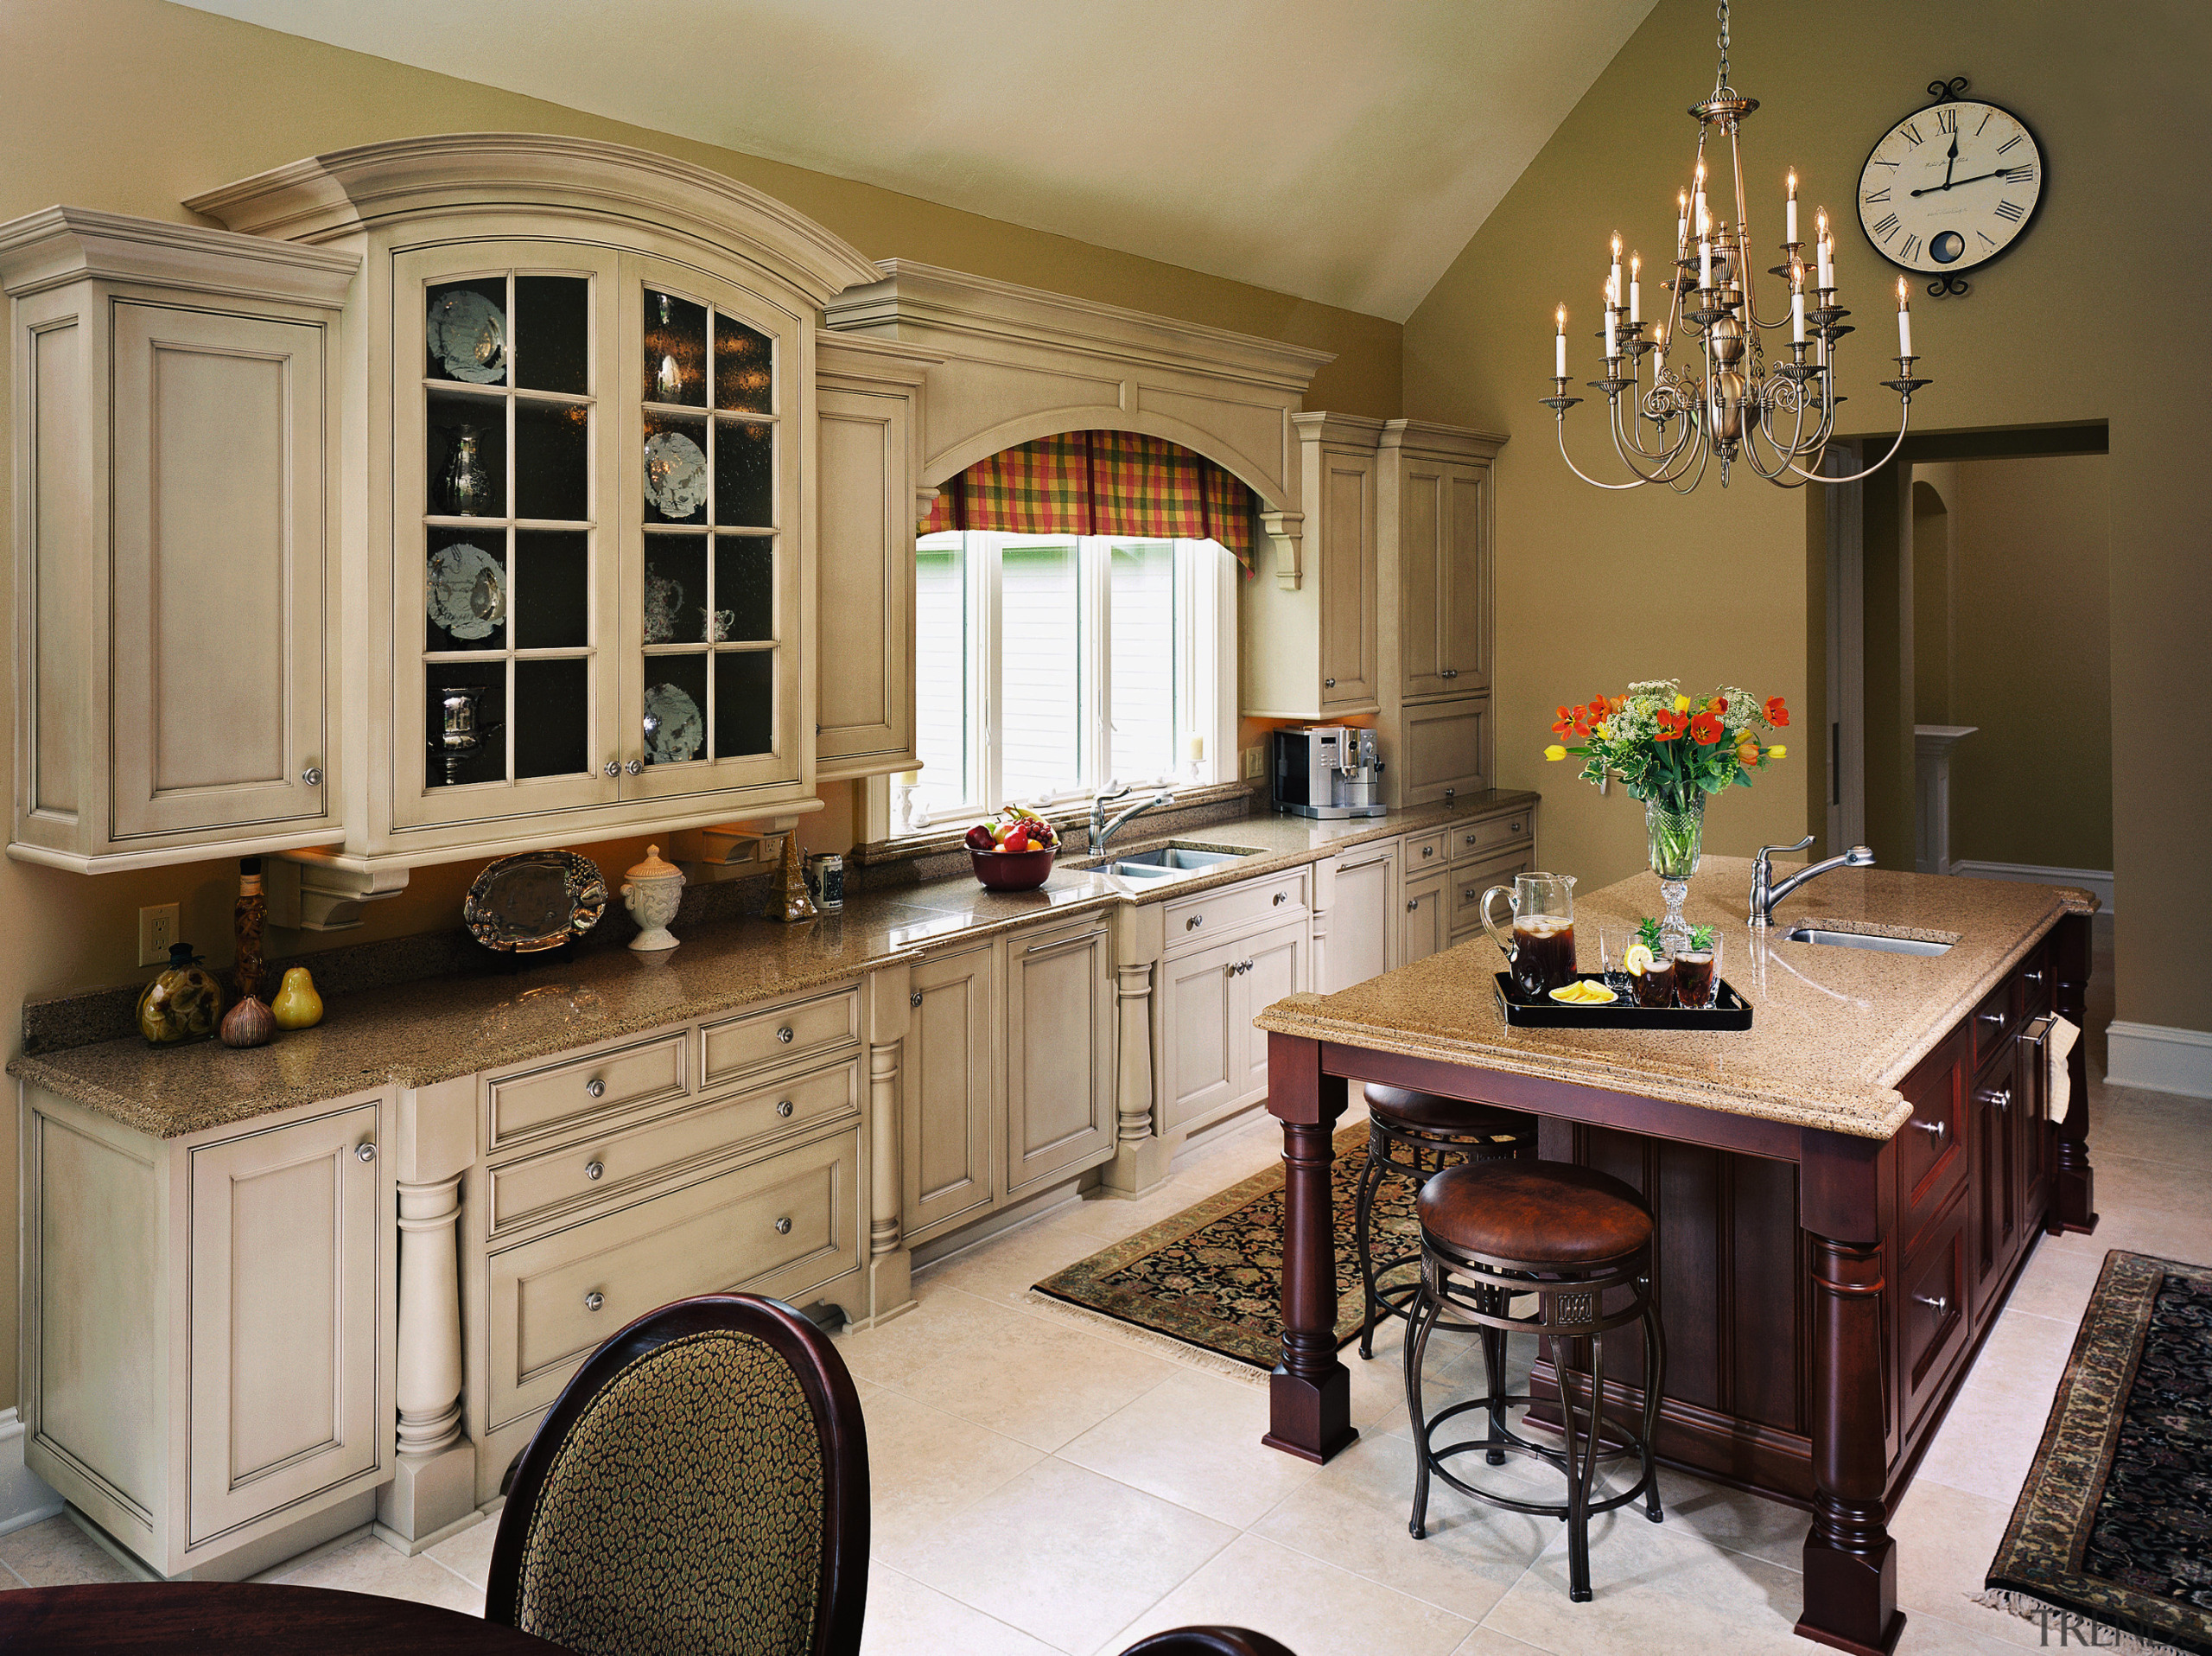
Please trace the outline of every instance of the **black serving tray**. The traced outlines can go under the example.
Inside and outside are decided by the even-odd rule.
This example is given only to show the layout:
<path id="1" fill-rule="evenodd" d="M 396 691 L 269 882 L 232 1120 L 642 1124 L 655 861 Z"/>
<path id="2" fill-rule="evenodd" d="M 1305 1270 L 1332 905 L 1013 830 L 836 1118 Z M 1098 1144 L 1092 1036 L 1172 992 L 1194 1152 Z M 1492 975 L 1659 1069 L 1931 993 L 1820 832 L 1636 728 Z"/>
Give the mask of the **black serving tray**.
<path id="1" fill-rule="evenodd" d="M 1725 979 L 1719 981 L 1714 1006 L 1696 1011 L 1681 1007 L 1648 1008 L 1638 1006 L 1626 996 L 1611 1003 L 1584 1005 L 1557 1002 L 1547 997 L 1534 1000 L 1523 998 L 1507 971 L 1496 973 L 1497 998 L 1507 1024 L 1514 1027 L 1669 1031 L 1744 1031 L 1751 1029 L 1753 1009 Z M 1582 980 L 1604 981 L 1599 973 L 1578 974 Z"/>

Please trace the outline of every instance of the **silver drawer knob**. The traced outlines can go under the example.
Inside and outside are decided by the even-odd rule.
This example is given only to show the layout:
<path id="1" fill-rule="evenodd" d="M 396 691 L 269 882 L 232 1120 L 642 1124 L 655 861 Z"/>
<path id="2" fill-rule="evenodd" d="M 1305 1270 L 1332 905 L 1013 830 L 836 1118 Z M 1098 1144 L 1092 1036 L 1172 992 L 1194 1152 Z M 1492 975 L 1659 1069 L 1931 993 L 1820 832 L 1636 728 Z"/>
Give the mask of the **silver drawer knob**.
<path id="1" fill-rule="evenodd" d="M 324 773 L 319 766 L 309 765 L 302 771 L 301 779 L 303 784 L 310 788 L 322 786 Z"/>
<path id="2" fill-rule="evenodd" d="M 604 1297 L 602 1293 L 597 1290 L 590 1290 L 584 1296 L 583 1303 L 588 1312 L 597 1313 L 604 1305 Z"/>
<path id="3" fill-rule="evenodd" d="M 924 991 L 919 990 L 910 990 L 909 1002 L 910 1007 L 918 1008 L 922 1005 L 925 998 Z"/>
<path id="4" fill-rule="evenodd" d="M 1423 845 L 1421 855 L 1426 858 L 1433 857 L 1435 848 L 1432 845 Z"/>
<path id="5" fill-rule="evenodd" d="M 1913 1296 L 1915 1303 L 1927 1306 L 1935 1311 L 1940 1317 L 1947 1314 L 1949 1308 L 1949 1303 L 1947 1296 L 1931 1296 L 1916 1294 Z"/>
<path id="6" fill-rule="evenodd" d="M 1916 1118 L 1910 1122 L 1913 1126 L 1938 1140 L 1943 1140 L 1948 1135 L 1948 1124 L 1942 1120 L 1925 1120 Z"/>
<path id="7" fill-rule="evenodd" d="M 778 1102 L 774 1109 L 779 1117 L 789 1118 L 794 1112 L 794 1105 L 791 1100 L 785 1099 Z"/>
<path id="8" fill-rule="evenodd" d="M 2006 1021 L 2006 1013 L 2001 1011 L 1986 1012 L 1978 1015 L 1979 1021 L 1983 1023 L 2001 1028 Z"/>
<path id="9" fill-rule="evenodd" d="M 588 1181 L 597 1181 L 603 1176 L 604 1171 L 603 1162 L 596 1158 L 588 1162 L 584 1169 L 585 1175 Z"/>
<path id="10" fill-rule="evenodd" d="M 2024 980 L 2031 984 L 2039 985 L 2044 982 L 2044 972 L 2039 969 L 2024 974 Z"/>
<path id="11" fill-rule="evenodd" d="M 1522 831 L 1522 824 L 1518 820 L 1511 822 L 1509 825 L 1510 831 L 1517 837 Z"/>
<path id="12" fill-rule="evenodd" d="M 1417 910 L 1420 905 L 1418 899 L 1407 901 L 1405 906 L 1407 912 L 1414 912 Z"/>
<path id="13" fill-rule="evenodd" d="M 1203 925 L 1203 915 L 1193 914 L 1186 919 L 1186 930 L 1197 930 Z"/>
<path id="14" fill-rule="evenodd" d="M 789 1044 L 794 1040 L 794 1031 L 791 1026 L 782 1026 L 777 1031 L 777 1039 L 779 1043 Z"/>
<path id="15" fill-rule="evenodd" d="M 603 774 L 611 779 L 619 776 L 621 771 L 620 761 L 611 758 L 603 767 Z"/>
<path id="16" fill-rule="evenodd" d="M 2009 1086 L 1999 1086 L 1983 1090 L 1980 1096 L 1985 1102 L 1999 1111 L 2008 1111 L 2011 1102 L 2011 1090 Z"/>
<path id="17" fill-rule="evenodd" d="M 787 1235 L 791 1232 L 792 1222 L 789 1216 L 776 1219 L 773 1228 L 779 1235 Z"/>
<path id="18" fill-rule="evenodd" d="M 588 1097 L 596 1099 L 603 1097 L 606 1092 L 606 1086 L 602 1079 L 594 1077 L 588 1080 L 585 1086 L 585 1090 Z"/>
<path id="19" fill-rule="evenodd" d="M 375 1144 L 369 1142 L 365 1142 L 357 1146 L 355 1153 L 358 1160 L 365 1163 L 374 1162 L 376 1153 Z"/>
<path id="20" fill-rule="evenodd" d="M 1324 680 L 1325 688 L 1332 688 L 1336 686 L 1338 681 L 1333 678 L 1328 678 Z"/>
<path id="21" fill-rule="evenodd" d="M 632 777 L 639 776 L 642 773 L 643 765 L 639 760 L 633 758 L 625 762 L 623 768 L 626 774 Z"/>
<path id="22" fill-rule="evenodd" d="M 1278 891 L 1273 895 L 1273 905 L 1277 906 L 1281 906 L 1287 902 L 1287 892 Z"/>

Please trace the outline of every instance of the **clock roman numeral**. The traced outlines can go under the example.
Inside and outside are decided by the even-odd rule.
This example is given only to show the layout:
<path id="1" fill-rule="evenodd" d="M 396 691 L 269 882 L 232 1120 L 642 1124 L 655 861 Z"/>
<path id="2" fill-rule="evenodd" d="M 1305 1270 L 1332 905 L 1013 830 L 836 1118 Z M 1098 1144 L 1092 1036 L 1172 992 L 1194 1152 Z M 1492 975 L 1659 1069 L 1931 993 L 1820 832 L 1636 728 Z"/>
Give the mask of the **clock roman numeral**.
<path id="1" fill-rule="evenodd" d="M 1979 137 L 1988 123 L 1993 117 L 1994 110 L 1986 111 L 1982 120 L 1977 126 L 1973 136 Z"/>
<path id="2" fill-rule="evenodd" d="M 2001 155 L 2008 152 L 2021 143 L 2023 135 L 2016 134 L 2011 138 L 1998 147 L 1997 153 Z"/>
<path id="3" fill-rule="evenodd" d="M 1957 110 L 1953 107 L 1937 111 L 1936 117 L 1938 131 L 1946 134 L 1955 134 L 1957 130 Z"/>
<path id="4" fill-rule="evenodd" d="M 1900 255 L 1903 259 L 1909 262 L 1917 258 L 1921 245 L 1921 239 L 1916 235 L 1908 235 L 1900 250 Z"/>
<path id="5" fill-rule="evenodd" d="M 1986 245 L 1993 249 L 1996 248 L 1998 244 L 1985 232 L 1978 229 L 1975 233 Z"/>
<path id="6" fill-rule="evenodd" d="M 2024 209 L 2010 201 L 2002 201 L 1995 210 L 1997 216 L 2010 222 L 2018 223 L 2022 221 L 2025 215 Z"/>
<path id="7" fill-rule="evenodd" d="M 2036 169 L 2032 164 L 2023 164 L 2001 170 L 2001 175 L 2009 181 L 2024 183 L 2035 182 Z"/>
<path id="8" fill-rule="evenodd" d="M 1907 137 L 1910 144 L 1916 147 L 1924 141 L 1916 124 L 1908 121 L 1899 129 Z"/>
<path id="9" fill-rule="evenodd" d="M 1866 194 L 1862 199 L 1866 205 L 1875 205 L 1887 203 L 1891 197 L 1891 190 L 1887 186 L 1880 190 Z"/>
<path id="10" fill-rule="evenodd" d="M 1886 215 L 1872 226 L 1872 232 L 1881 237 L 1886 243 L 1901 226 L 1901 220 L 1892 213 Z"/>

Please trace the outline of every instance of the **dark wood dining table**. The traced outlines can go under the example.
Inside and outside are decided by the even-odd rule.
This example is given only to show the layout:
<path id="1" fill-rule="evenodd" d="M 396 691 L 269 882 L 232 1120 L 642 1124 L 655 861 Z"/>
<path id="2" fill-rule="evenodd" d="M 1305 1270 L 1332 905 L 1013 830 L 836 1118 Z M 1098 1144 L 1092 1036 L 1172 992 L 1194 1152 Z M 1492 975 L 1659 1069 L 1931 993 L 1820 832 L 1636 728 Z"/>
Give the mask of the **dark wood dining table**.
<path id="1" fill-rule="evenodd" d="M 411 1656 L 512 1656 L 560 1652 L 564 1648 L 524 1632 L 444 1608 L 401 1599 L 296 1585 L 202 1582 L 131 1582 L 32 1588 L 0 1593 L 0 1653 L 191 1651 L 201 1656 L 321 1656 L 325 1652 L 405 1651 Z"/>

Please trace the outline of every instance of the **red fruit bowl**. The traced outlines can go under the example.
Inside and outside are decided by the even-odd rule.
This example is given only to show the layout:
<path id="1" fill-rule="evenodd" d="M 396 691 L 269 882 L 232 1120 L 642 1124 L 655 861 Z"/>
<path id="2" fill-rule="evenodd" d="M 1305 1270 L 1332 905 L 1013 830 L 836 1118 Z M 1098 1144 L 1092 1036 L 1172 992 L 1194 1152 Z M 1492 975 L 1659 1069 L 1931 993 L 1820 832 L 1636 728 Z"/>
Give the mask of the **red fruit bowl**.
<path id="1" fill-rule="evenodd" d="M 1055 855 L 1054 849 L 1047 847 L 1017 852 L 970 850 L 976 876 L 983 887 L 995 890 L 1026 890 L 1041 887 L 1051 875 Z"/>

